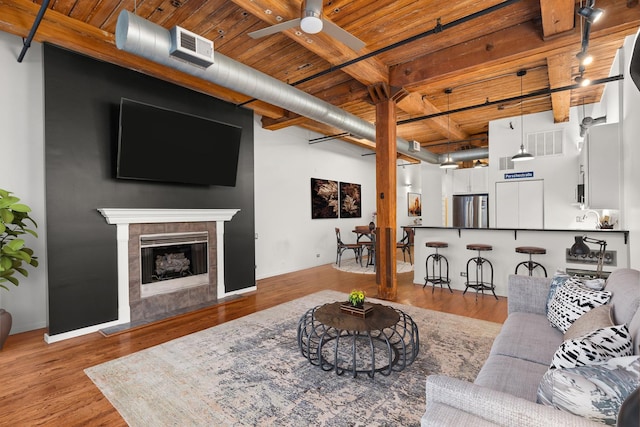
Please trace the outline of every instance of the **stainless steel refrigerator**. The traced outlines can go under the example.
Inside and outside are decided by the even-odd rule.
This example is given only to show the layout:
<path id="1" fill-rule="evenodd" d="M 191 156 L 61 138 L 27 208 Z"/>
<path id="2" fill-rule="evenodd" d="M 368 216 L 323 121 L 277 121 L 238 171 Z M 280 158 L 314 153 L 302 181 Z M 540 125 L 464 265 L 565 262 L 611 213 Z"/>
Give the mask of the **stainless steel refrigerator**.
<path id="1" fill-rule="evenodd" d="M 453 195 L 453 226 L 464 228 L 488 228 L 488 194 L 475 194 L 471 195 Z"/>

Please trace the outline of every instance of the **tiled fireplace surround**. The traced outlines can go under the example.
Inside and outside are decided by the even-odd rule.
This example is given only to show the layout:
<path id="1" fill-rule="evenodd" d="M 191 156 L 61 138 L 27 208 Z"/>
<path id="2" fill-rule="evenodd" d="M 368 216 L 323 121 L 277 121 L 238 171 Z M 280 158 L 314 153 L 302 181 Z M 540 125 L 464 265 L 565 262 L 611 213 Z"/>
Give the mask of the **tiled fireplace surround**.
<path id="1" fill-rule="evenodd" d="M 129 261 L 129 302 L 132 325 L 160 319 L 172 315 L 191 311 L 209 305 L 217 300 L 217 258 L 216 221 L 200 222 L 163 223 L 147 224 L 129 224 L 129 235 L 128 253 Z M 142 298 L 141 293 L 140 250 L 140 235 L 153 234 L 188 233 L 186 232 L 208 232 L 209 239 L 208 244 L 208 272 L 209 280 L 207 284 Z"/>

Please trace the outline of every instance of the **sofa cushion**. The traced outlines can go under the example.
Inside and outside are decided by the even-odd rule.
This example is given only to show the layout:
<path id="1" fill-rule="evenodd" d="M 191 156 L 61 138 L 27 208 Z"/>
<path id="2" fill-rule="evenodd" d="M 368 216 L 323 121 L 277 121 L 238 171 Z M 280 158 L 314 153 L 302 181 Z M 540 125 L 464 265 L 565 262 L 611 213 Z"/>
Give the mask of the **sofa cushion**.
<path id="1" fill-rule="evenodd" d="M 440 402 L 427 402 L 426 410 L 421 419 L 421 426 L 425 427 L 430 426 L 459 426 L 496 427 L 498 425 L 467 412 L 459 410 L 459 409 Z"/>
<path id="2" fill-rule="evenodd" d="M 520 312 L 514 312 L 508 316 L 499 334 L 492 345 L 491 354 L 497 354 L 515 357 L 542 364 L 548 366 L 555 352 L 563 341 L 563 335 L 556 329 L 550 326 L 548 320 L 544 315 Z"/>
<path id="3" fill-rule="evenodd" d="M 494 390 L 499 391 L 534 402 L 536 401 L 536 397 L 538 386 L 542 378 L 548 369 L 548 366 L 541 364 L 513 357 L 498 355 L 490 355 L 480 371 L 474 383 Z"/>
<path id="4" fill-rule="evenodd" d="M 631 345 L 631 338 L 626 325 L 619 325 L 605 328 L 599 329 L 581 337 L 564 341 L 555 353 L 551 363 L 551 368 L 568 368 L 585 365 L 591 365 L 608 360 L 613 357 L 632 356 Z"/>
<path id="5" fill-rule="evenodd" d="M 628 325 L 640 306 L 640 271 L 631 269 L 616 269 L 608 278 L 605 285 L 605 290 L 612 293 L 611 302 L 614 308 L 613 312 L 615 324 L 620 324 L 624 323 Z"/>
<path id="6" fill-rule="evenodd" d="M 604 305 L 595 308 L 580 316 L 568 329 L 564 335 L 564 341 L 568 340 L 578 338 L 599 329 L 607 327 L 614 326 L 614 324 L 611 311 L 612 307 L 611 305 Z"/>
<path id="7" fill-rule="evenodd" d="M 558 288 L 552 299 L 547 316 L 550 323 L 564 333 L 566 332 L 570 325 L 582 315 L 595 307 L 606 304 L 609 300 L 611 296 L 610 292 L 590 290 L 576 283 L 567 281 L 564 285 Z"/>
<path id="8" fill-rule="evenodd" d="M 597 421 L 612 425 L 616 423 L 619 410 L 622 403 L 640 384 L 640 356 L 629 356 L 611 359 L 603 364 L 562 369 L 549 370 L 543 377 L 538 390 L 538 402 L 562 410 Z"/>

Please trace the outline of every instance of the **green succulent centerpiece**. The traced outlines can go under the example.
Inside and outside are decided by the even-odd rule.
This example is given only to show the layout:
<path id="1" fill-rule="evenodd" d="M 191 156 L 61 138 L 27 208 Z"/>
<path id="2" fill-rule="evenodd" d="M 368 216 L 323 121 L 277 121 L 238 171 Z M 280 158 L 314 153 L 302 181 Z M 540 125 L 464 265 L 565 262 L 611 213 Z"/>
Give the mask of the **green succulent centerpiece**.
<path id="1" fill-rule="evenodd" d="M 19 203 L 20 199 L 8 191 L 0 189 L 0 287 L 9 290 L 6 284 L 11 283 L 16 286 L 20 285 L 15 273 L 20 273 L 23 277 L 28 277 L 28 272 L 22 265 L 38 266 L 38 262 L 32 249 L 28 248 L 22 235 L 29 234 L 37 238 L 37 233 L 29 227 L 28 222 L 36 229 L 38 224 L 29 216 L 31 208 L 24 204 Z"/>
<path id="2" fill-rule="evenodd" d="M 349 303 L 353 306 L 356 307 L 362 306 L 364 302 L 365 298 L 365 292 L 361 290 L 352 290 L 349 295 L 348 298 Z"/>

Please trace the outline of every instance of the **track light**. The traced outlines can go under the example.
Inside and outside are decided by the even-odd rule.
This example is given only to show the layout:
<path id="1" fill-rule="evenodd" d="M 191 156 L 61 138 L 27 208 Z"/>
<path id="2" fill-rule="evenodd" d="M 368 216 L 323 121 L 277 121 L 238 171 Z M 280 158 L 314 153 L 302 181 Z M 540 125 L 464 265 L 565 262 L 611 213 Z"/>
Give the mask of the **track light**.
<path id="1" fill-rule="evenodd" d="M 594 23 L 598 21 L 602 16 L 604 12 L 602 9 L 595 8 L 588 6 L 578 9 L 577 14 L 583 17 L 590 23 Z"/>
<path id="2" fill-rule="evenodd" d="M 581 74 L 575 78 L 576 83 L 583 87 L 590 85 L 591 81 L 590 79 L 585 77 Z"/>
<path id="3" fill-rule="evenodd" d="M 584 51 L 579 52 L 576 56 L 580 63 L 580 65 L 585 66 L 590 65 L 593 61 L 593 56 L 589 54 L 586 50 L 582 50 Z"/>

